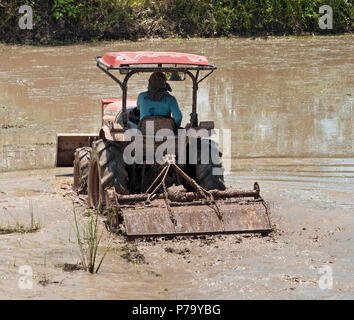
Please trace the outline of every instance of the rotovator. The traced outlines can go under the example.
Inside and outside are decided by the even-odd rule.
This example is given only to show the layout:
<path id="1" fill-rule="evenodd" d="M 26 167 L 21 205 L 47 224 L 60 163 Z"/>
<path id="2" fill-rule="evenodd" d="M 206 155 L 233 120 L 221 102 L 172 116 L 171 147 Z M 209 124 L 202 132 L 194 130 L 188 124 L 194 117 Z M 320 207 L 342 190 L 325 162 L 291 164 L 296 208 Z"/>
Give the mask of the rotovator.
<path id="1" fill-rule="evenodd" d="M 252 190 L 238 190 L 225 187 L 220 153 L 216 144 L 211 138 L 214 127 L 214 121 L 199 121 L 197 111 L 197 95 L 198 85 L 216 69 L 205 57 L 191 54 L 168 52 L 109 52 L 95 58 L 98 67 L 118 84 L 122 91 L 122 99 L 101 99 L 101 128 L 98 134 L 57 134 L 57 166 L 74 166 L 74 188 L 80 193 L 87 193 L 89 206 L 102 208 L 114 212 L 114 226 L 124 226 L 127 236 L 181 235 L 246 232 L 268 233 L 272 230 L 269 218 L 270 213 L 268 204 L 261 198 L 259 185 L 255 182 Z M 128 82 L 132 76 L 141 73 L 151 73 L 156 71 L 164 72 L 169 81 L 183 81 L 189 76 L 192 82 L 192 109 L 190 115 L 190 120 L 185 129 L 187 137 L 184 144 L 178 144 L 179 134 L 172 118 L 159 116 L 144 117 L 141 121 L 136 99 L 127 99 Z M 174 142 L 159 158 L 148 158 L 147 153 L 155 155 L 167 140 Z M 127 161 L 125 150 L 133 141 L 135 145 L 132 154 L 134 159 L 138 158 L 142 161 Z M 117 70 L 123 77 L 123 81 L 111 72 Z M 132 129 L 137 133 L 135 139 L 131 138 Z M 205 149 L 208 157 L 207 163 L 205 159 Z"/>

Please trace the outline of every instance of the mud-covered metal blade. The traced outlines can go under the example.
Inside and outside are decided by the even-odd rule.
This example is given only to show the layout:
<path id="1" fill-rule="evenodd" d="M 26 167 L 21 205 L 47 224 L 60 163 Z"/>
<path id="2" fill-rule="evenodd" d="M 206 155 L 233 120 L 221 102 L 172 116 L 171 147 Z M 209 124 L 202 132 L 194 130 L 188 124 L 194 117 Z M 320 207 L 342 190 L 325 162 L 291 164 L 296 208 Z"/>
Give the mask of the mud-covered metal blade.
<path id="1" fill-rule="evenodd" d="M 173 222 L 167 210 L 162 207 L 157 207 L 143 208 L 139 210 L 135 209 L 124 210 L 124 222 L 126 230 L 128 236 L 143 236 L 181 234 L 198 234 L 256 232 L 271 232 L 271 227 L 266 205 L 261 202 L 252 202 L 250 203 L 237 203 L 227 204 L 223 203 L 218 205 L 222 220 L 218 216 L 212 206 L 204 205 L 177 206 L 171 208 L 176 223 Z"/>

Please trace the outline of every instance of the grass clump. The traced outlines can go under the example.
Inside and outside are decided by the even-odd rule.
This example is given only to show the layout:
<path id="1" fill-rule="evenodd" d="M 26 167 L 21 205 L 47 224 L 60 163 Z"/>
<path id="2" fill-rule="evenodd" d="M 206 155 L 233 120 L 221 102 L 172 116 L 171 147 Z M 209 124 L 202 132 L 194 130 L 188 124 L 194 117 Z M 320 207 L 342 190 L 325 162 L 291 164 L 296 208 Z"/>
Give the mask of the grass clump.
<path id="1" fill-rule="evenodd" d="M 17 221 L 13 224 L 8 223 L 8 225 L 6 226 L 0 225 L 0 234 L 23 233 L 21 234 L 28 233 L 33 233 L 39 231 L 43 226 L 40 221 L 35 219 L 34 214 L 33 205 L 31 201 L 29 204 L 30 226 L 26 226 L 22 223 L 18 221 Z M 4 210 L 8 210 L 5 207 Z"/>
<path id="2" fill-rule="evenodd" d="M 98 217 L 99 209 L 93 210 L 95 211 L 88 210 L 88 215 L 89 217 L 87 222 L 80 227 L 76 215 L 75 206 L 73 206 L 73 211 L 74 217 L 76 238 L 83 270 L 87 271 L 91 273 L 98 273 L 103 261 L 111 246 L 111 241 L 105 249 L 99 260 L 98 255 L 98 249 L 102 239 L 104 230 L 99 233 L 98 222 Z"/>

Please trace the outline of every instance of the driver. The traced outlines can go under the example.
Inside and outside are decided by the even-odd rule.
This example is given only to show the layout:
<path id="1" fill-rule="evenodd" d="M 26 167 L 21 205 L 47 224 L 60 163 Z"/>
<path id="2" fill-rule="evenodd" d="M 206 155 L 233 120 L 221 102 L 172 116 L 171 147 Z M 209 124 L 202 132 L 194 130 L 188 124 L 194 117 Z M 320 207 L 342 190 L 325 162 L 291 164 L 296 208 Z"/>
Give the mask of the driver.
<path id="1" fill-rule="evenodd" d="M 164 116 L 173 117 L 176 127 L 179 128 L 182 120 L 182 114 L 178 106 L 176 98 L 171 95 L 168 91 L 173 91 L 167 81 L 165 74 L 161 72 L 155 72 L 150 75 L 148 86 L 148 91 L 140 93 L 138 97 L 137 106 L 140 111 L 140 120 L 148 116 Z"/>

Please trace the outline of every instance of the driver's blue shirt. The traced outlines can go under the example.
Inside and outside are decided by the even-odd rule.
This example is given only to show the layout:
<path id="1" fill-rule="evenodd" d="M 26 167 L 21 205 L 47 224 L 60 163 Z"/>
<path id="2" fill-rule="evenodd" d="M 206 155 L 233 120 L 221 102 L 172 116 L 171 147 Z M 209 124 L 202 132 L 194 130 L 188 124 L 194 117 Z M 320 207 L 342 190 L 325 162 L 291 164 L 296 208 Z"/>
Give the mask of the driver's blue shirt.
<path id="1" fill-rule="evenodd" d="M 182 114 L 178 106 L 176 98 L 172 96 L 170 96 L 160 101 L 154 101 L 150 99 L 146 92 L 141 92 L 138 96 L 137 106 L 140 111 L 140 120 L 148 116 L 171 116 L 171 113 L 177 128 L 180 126 L 182 119 Z"/>

